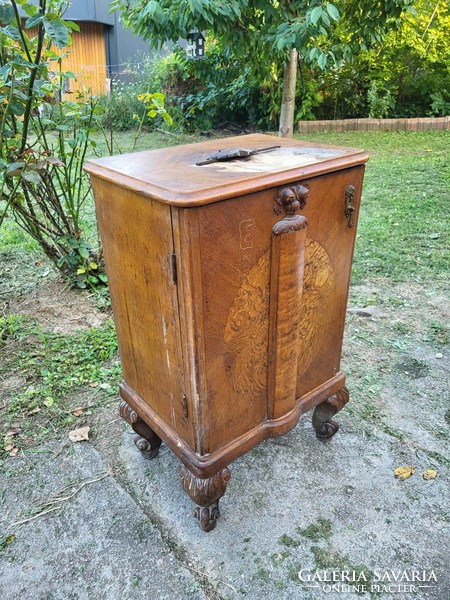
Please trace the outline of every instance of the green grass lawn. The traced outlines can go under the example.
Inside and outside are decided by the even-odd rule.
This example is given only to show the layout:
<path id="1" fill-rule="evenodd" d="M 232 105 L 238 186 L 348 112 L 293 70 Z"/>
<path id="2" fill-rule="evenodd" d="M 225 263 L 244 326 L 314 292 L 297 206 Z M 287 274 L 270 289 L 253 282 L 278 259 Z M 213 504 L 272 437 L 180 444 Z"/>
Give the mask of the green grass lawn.
<path id="1" fill-rule="evenodd" d="M 336 134 L 312 134 L 303 138 L 312 141 L 347 146 L 360 147 L 368 151 L 371 157 L 367 165 L 366 171 L 352 278 L 353 283 L 361 283 L 375 277 L 385 277 L 394 282 L 410 280 L 423 283 L 432 278 L 435 283 L 445 284 L 448 276 L 449 262 L 450 218 L 450 132 L 429 132 L 351 132 Z"/>

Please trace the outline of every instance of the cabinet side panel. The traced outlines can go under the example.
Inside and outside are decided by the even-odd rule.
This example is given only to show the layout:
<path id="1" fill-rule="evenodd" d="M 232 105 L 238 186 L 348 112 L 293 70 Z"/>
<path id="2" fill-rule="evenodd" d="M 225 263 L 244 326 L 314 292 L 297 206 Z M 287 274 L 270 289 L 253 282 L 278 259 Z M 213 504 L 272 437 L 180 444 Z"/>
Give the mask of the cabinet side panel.
<path id="1" fill-rule="evenodd" d="M 302 213 L 308 220 L 305 260 L 303 295 L 300 312 L 300 325 L 297 394 L 298 399 L 335 375 L 339 369 L 351 269 L 364 167 L 361 166 L 307 180 L 303 182 L 310 187 L 309 199 Z M 354 187 L 353 204 L 353 227 L 348 227 L 349 219 L 345 215 L 345 195 L 350 185 Z"/>
<path id="2" fill-rule="evenodd" d="M 179 434 L 192 446 L 192 437 L 188 421 L 183 411 L 183 374 L 176 285 L 173 280 L 172 269 L 173 246 L 170 207 L 123 189 L 108 182 L 93 178 L 93 183 L 98 223 L 102 241 L 123 370 L 124 380 Z"/>

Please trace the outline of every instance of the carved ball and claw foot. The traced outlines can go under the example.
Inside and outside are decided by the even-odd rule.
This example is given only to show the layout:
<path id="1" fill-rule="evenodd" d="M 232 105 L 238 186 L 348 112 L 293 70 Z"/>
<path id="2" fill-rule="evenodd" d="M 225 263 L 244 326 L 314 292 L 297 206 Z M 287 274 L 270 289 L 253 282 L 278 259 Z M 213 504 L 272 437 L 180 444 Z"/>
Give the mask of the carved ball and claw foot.
<path id="1" fill-rule="evenodd" d="M 324 402 L 315 407 L 313 414 L 312 421 L 318 440 L 327 440 L 332 438 L 339 429 L 339 424 L 331 418 L 346 405 L 349 399 L 349 391 L 344 387 L 334 394 Z"/>
<path id="2" fill-rule="evenodd" d="M 145 458 L 150 459 L 157 457 L 162 441 L 159 437 L 139 416 L 126 402 L 122 400 L 120 405 L 119 412 L 121 417 L 128 422 L 136 434 L 134 438 L 134 442 L 137 447 Z"/>
<path id="3" fill-rule="evenodd" d="M 184 490 L 197 505 L 193 512 L 193 516 L 198 519 L 200 527 L 203 531 L 209 532 L 215 528 L 217 519 L 221 516 L 218 505 L 219 500 L 225 493 L 228 482 L 231 478 L 231 474 L 228 468 L 223 469 L 214 475 L 208 478 L 199 478 L 192 474 L 186 466 L 182 465 L 179 472 L 180 479 Z"/>

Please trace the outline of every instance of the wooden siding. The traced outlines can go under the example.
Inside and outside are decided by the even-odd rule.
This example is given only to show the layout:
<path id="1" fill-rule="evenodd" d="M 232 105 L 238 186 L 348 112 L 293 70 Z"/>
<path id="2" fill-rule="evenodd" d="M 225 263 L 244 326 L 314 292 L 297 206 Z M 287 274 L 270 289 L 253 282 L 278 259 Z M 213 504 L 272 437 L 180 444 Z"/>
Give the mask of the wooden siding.
<path id="1" fill-rule="evenodd" d="M 88 89 L 95 95 L 106 94 L 106 86 L 107 71 L 106 62 L 105 33 L 105 25 L 97 23 L 79 22 L 80 32 L 73 31 L 72 36 L 72 45 L 68 51 L 68 55 L 63 61 L 63 70 L 68 71 L 72 71 L 78 75 L 77 80 L 70 80 L 70 92 L 81 91 Z"/>
<path id="2" fill-rule="evenodd" d="M 87 22 L 79 22 L 80 32 L 72 31 L 72 44 L 69 48 L 61 50 L 52 45 L 52 50 L 58 54 L 67 53 L 67 57 L 63 58 L 62 65 L 62 71 L 71 71 L 77 75 L 77 79 L 70 79 L 68 85 L 71 93 L 88 89 L 95 95 L 101 95 L 106 93 L 107 65 L 105 37 L 105 26 L 99 23 Z M 29 32 L 30 38 L 37 34 L 37 28 L 32 28 Z M 67 94 L 65 98 L 70 100 L 71 94 Z M 53 69 L 57 69 L 56 62 Z"/>

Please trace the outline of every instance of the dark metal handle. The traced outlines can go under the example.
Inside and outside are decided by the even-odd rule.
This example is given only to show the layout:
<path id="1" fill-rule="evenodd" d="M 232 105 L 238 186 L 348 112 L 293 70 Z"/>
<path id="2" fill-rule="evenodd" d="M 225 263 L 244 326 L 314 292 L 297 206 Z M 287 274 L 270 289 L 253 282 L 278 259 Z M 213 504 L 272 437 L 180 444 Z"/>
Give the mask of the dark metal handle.
<path id="1" fill-rule="evenodd" d="M 348 227 L 354 227 L 354 214 L 355 208 L 353 205 L 355 194 L 355 186 L 349 185 L 345 192 L 345 208 L 344 213 L 348 220 Z"/>
<path id="2" fill-rule="evenodd" d="M 220 150 L 216 153 L 208 157 L 206 160 L 196 163 L 196 166 L 201 166 L 217 162 L 246 158 L 253 155 L 271 151 L 281 147 L 277 145 L 273 146 L 254 150 L 242 148 L 235 148 L 224 150 Z"/>

